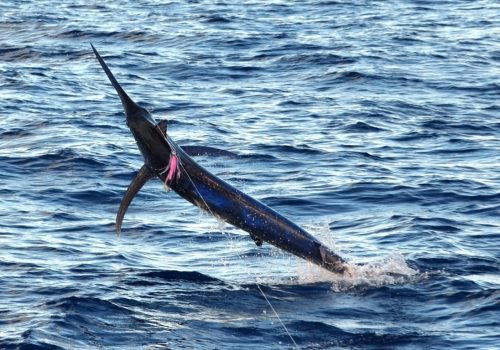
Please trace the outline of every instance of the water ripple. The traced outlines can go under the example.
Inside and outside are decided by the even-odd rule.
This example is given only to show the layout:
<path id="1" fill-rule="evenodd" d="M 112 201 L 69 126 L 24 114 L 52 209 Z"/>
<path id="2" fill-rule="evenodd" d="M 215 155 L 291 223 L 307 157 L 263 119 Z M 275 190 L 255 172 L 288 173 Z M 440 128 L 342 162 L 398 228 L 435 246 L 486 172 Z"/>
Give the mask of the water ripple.
<path id="1" fill-rule="evenodd" d="M 256 1 L 244 3 L 188 1 L 151 1 L 96 4 L 81 0 L 65 3 L 6 0 L 0 4 L 0 244 L 0 349 L 56 349 L 123 348 L 283 349 L 297 346 L 306 349 L 452 348 L 457 349 L 499 349 L 497 311 L 499 301 L 500 155 L 499 91 L 498 6 L 494 1 L 462 2 L 442 1 L 376 2 L 315 0 L 307 2 Z M 114 220 L 121 198 L 143 161 L 124 120 L 121 104 L 90 50 L 89 41 L 99 49 L 130 96 L 152 111 L 157 119 L 169 119 L 169 134 L 182 145 L 210 146 L 233 152 L 235 156 L 198 156 L 200 164 L 238 188 L 267 203 L 315 235 L 348 260 L 350 275 L 338 277 L 269 246 L 257 247 L 248 234 L 211 218 L 163 187 L 157 179 L 146 185 L 130 206 L 122 235 L 114 233 Z M 293 339 L 287 333 L 269 305 L 276 310 Z"/>

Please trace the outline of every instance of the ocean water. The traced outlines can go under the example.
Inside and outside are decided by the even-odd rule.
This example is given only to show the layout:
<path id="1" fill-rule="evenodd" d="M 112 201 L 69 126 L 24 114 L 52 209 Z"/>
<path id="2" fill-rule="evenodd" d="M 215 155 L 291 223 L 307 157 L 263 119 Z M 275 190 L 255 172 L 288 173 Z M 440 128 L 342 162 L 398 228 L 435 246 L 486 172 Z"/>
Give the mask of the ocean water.
<path id="1" fill-rule="evenodd" d="M 473 1 L 212 1 L 18 1 L 0 1 L 0 349 L 500 349 L 500 5 L 495 0 Z M 172 192 L 166 192 L 159 181 L 148 182 L 129 208 L 121 235 L 114 233 L 114 219 L 122 196 L 143 160 L 125 123 L 121 104 L 90 49 L 90 41 L 100 51 L 127 92 L 158 119 L 169 119 L 169 135 L 181 145 L 207 145 L 236 152 L 240 157 L 197 157 L 197 161 L 219 177 L 267 204 L 310 231 L 349 261 L 352 277 L 335 276 L 266 244 L 259 249 L 246 233 L 207 215 Z"/>

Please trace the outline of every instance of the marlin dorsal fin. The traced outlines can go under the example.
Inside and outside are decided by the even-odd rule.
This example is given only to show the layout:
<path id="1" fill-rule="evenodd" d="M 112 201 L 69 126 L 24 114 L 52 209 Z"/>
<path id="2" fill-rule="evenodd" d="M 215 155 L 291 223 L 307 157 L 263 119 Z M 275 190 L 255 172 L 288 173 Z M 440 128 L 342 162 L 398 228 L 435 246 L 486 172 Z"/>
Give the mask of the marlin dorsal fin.
<path id="1" fill-rule="evenodd" d="M 193 156 L 220 156 L 234 158 L 238 158 L 238 154 L 228 151 L 208 146 L 193 146 L 187 145 L 189 146 L 180 146 L 188 155 Z M 157 125 L 165 137 L 167 136 L 167 132 L 168 120 L 160 120 Z"/>
<path id="2" fill-rule="evenodd" d="M 181 146 L 181 147 L 188 155 L 193 156 L 220 156 L 234 158 L 239 158 L 238 154 L 234 153 L 230 151 L 220 149 L 208 146 L 193 146 L 187 145 L 189 146 Z"/>
<path id="3" fill-rule="evenodd" d="M 168 120 L 160 120 L 157 124 L 160 129 L 165 137 L 167 136 L 167 130 Z"/>
<path id="4" fill-rule="evenodd" d="M 152 179 L 155 175 L 144 165 L 143 165 L 129 186 L 121 202 L 118 213 L 117 213 L 115 226 L 117 233 L 120 233 L 123 219 L 125 215 L 127 209 L 130 204 L 135 196 L 140 190 L 148 180 Z"/>

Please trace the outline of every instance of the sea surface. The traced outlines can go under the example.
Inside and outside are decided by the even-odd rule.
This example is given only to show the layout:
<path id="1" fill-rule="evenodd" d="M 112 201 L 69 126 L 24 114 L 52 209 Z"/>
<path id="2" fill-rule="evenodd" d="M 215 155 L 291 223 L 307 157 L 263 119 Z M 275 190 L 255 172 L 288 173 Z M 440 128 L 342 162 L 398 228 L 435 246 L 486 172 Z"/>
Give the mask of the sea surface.
<path id="1" fill-rule="evenodd" d="M 495 0 L 469 1 L 326 1 L 56 1 L 0 0 L 0 349 L 500 349 L 500 4 Z M 197 156 L 202 166 L 239 189 L 265 203 L 303 227 L 348 260 L 352 276 L 336 276 L 267 244 L 257 248 L 249 235 L 202 212 L 154 179 L 146 185 L 128 210 L 120 236 L 114 232 L 114 220 L 122 197 L 143 160 L 125 121 L 121 103 L 90 49 L 90 42 L 96 46 L 131 97 L 150 110 L 157 120 L 169 119 L 169 135 L 181 145 L 211 146 L 237 153 L 237 157 Z"/>

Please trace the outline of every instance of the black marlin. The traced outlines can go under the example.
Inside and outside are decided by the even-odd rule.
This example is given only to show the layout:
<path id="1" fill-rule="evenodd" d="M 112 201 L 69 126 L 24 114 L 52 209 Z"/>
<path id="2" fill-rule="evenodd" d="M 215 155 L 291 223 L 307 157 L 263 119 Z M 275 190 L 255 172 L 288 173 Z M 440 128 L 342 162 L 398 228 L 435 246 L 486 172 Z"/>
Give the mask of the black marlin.
<path id="1" fill-rule="evenodd" d="M 166 185 L 182 197 L 207 212 L 249 233 L 255 243 L 259 246 L 266 242 L 335 273 L 343 273 L 346 269 L 346 262 L 313 236 L 297 225 L 261 202 L 243 193 L 211 173 L 194 161 L 190 156 L 200 152 L 198 148 L 179 147 L 168 135 L 165 122 L 157 123 L 148 111 L 134 102 L 121 87 L 106 64 L 92 44 L 90 44 L 100 64 L 117 92 L 125 111 L 126 121 L 144 158 L 144 164 L 129 186 L 120 206 L 116 219 L 116 231 L 120 231 L 125 212 L 134 197 L 148 180 L 158 178 Z"/>

